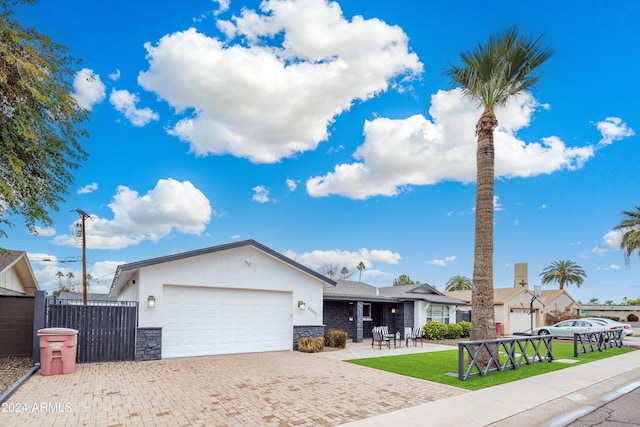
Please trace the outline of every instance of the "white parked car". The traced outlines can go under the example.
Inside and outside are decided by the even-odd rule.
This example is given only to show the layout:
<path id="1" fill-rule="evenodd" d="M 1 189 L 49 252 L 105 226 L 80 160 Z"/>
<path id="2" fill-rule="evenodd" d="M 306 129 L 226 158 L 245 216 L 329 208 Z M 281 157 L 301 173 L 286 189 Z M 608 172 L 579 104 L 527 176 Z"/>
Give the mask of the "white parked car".
<path id="1" fill-rule="evenodd" d="M 581 320 L 586 320 L 596 322 L 602 324 L 606 326 L 611 330 L 619 329 L 623 331 L 623 336 L 629 336 L 633 334 L 633 331 L 630 325 L 618 322 L 610 319 L 602 318 L 585 318 Z"/>
<path id="2" fill-rule="evenodd" d="M 559 322 L 553 325 L 536 328 L 532 331 L 536 335 L 552 335 L 556 337 L 573 339 L 575 333 L 582 333 L 606 331 L 610 329 L 601 323 L 584 319 L 572 319 Z"/>

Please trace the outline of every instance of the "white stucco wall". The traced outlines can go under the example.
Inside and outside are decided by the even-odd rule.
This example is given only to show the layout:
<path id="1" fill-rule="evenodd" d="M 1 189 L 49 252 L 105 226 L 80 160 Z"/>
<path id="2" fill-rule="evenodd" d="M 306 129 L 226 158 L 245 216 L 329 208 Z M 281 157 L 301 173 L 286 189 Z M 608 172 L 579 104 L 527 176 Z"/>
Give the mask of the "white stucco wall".
<path id="1" fill-rule="evenodd" d="M 323 324 L 323 282 L 286 263 L 251 246 L 242 247 L 183 259 L 142 268 L 137 276 L 135 285 L 131 284 L 117 297 L 121 300 L 139 300 L 139 327 L 163 327 L 163 285 L 249 289 L 287 292 L 291 293 L 291 309 L 293 325 L 319 326 Z M 147 307 L 147 297 L 152 294 L 156 300 L 156 307 L 152 309 Z M 299 310 L 297 304 L 300 300 L 305 302 L 305 310 Z"/>
<path id="2" fill-rule="evenodd" d="M 425 325 L 427 321 L 427 315 L 426 311 L 430 304 L 424 301 L 414 301 L 414 327 L 421 327 Z M 455 305 L 447 306 L 449 310 L 449 323 L 456 323 L 456 309 L 457 309 Z M 435 304 L 433 305 L 444 306 L 441 304 Z"/>
<path id="3" fill-rule="evenodd" d="M 0 273 L 0 287 L 13 291 L 20 292 L 18 293 L 26 294 L 25 288 L 16 270 L 12 267 L 7 269 Z"/>

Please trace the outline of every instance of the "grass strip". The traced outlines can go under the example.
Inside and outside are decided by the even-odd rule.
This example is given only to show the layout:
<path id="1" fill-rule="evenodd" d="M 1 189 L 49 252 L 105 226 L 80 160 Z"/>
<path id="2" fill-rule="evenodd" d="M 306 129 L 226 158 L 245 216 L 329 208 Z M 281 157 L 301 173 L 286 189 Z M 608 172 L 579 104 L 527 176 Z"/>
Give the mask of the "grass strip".
<path id="1" fill-rule="evenodd" d="M 580 355 L 577 359 L 573 357 L 573 343 L 554 342 L 552 347 L 553 351 L 554 361 L 537 363 L 473 378 L 464 381 L 458 380 L 458 350 L 449 350 L 402 355 L 348 360 L 347 362 L 376 369 L 449 385 L 470 390 L 477 390 L 526 378 L 626 353 L 635 350 L 627 348 L 614 348 L 599 352 L 594 352 Z M 568 359 L 576 362 L 570 363 L 559 361 Z"/>

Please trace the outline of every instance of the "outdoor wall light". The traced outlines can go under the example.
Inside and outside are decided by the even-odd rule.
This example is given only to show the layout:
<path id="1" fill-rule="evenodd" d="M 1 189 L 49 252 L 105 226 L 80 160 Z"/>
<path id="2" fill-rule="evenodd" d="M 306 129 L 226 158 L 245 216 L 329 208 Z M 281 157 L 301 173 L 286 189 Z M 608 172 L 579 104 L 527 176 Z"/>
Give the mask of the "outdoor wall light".
<path id="1" fill-rule="evenodd" d="M 156 304 L 156 300 L 154 296 L 153 295 L 149 295 L 148 298 L 148 308 L 155 308 Z"/>
<path id="2" fill-rule="evenodd" d="M 306 305 L 304 301 L 300 300 L 298 302 L 298 309 L 300 310 L 304 310 Z"/>
<path id="3" fill-rule="evenodd" d="M 391 313 L 394 314 L 396 313 L 396 308 L 394 307 L 391 308 Z"/>

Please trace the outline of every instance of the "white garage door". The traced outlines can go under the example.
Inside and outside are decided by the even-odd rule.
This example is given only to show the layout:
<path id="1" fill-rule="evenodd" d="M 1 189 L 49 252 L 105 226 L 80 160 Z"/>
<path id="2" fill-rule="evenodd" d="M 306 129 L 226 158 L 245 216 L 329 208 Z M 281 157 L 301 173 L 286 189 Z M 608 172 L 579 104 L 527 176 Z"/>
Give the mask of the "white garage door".
<path id="1" fill-rule="evenodd" d="M 164 286 L 163 307 L 165 322 L 162 332 L 162 358 L 271 351 L 292 350 L 293 331 L 291 311 L 291 293 L 233 289 L 176 286 Z"/>
<path id="2" fill-rule="evenodd" d="M 531 326 L 531 316 L 528 309 L 512 309 L 510 315 L 511 333 L 522 332 L 530 332 Z M 534 318 L 535 321 L 535 315 Z"/>

